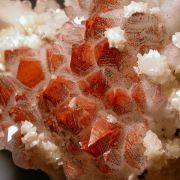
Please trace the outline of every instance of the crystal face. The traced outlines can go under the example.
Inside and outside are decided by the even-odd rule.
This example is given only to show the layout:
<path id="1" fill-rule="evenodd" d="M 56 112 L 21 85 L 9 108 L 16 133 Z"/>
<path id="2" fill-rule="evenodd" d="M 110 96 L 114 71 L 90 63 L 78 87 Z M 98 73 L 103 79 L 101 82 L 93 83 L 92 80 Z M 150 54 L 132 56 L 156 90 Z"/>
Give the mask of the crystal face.
<path id="1" fill-rule="evenodd" d="M 65 2 L 66 7 L 63 11 L 54 0 L 44 1 L 38 0 L 35 8 L 33 10 L 28 2 L 12 1 L 0 2 L 2 6 L 6 5 L 9 10 L 17 12 L 5 18 L 2 14 L 0 5 L 0 20 L 4 17 L 0 34 L 0 68 L 0 96 L 0 147 L 12 152 L 14 162 L 19 166 L 28 169 L 40 169 L 46 172 L 53 180 L 61 179 L 64 173 L 68 180 L 84 179 L 91 180 L 111 180 L 156 179 L 175 180 L 180 179 L 180 140 L 178 132 L 180 128 L 179 85 L 180 50 L 178 46 L 178 34 L 180 29 L 176 19 L 180 18 L 174 14 L 168 5 L 168 0 L 162 2 L 145 0 L 143 2 L 126 0 L 69 0 Z M 180 8 L 180 2 L 173 0 L 171 5 L 175 10 Z M 170 24 L 168 17 L 174 16 L 174 24 Z"/>

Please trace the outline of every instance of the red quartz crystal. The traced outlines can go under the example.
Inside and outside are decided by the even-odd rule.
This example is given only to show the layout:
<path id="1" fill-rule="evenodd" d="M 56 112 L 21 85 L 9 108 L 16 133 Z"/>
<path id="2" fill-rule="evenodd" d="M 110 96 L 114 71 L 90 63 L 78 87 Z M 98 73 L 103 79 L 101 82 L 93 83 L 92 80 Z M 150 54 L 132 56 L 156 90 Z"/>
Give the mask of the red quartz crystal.
<path id="1" fill-rule="evenodd" d="M 13 79 L 13 78 L 6 76 L 0 76 L 0 102 L 1 106 L 6 106 L 8 103 L 11 97 L 15 91 L 15 85 Z"/>
<path id="2" fill-rule="evenodd" d="M 93 49 L 90 43 L 86 42 L 81 45 L 74 45 L 72 49 L 71 63 L 70 66 L 72 71 L 79 75 L 84 75 L 89 73 L 92 69 L 95 64 L 93 53 Z"/>
<path id="3" fill-rule="evenodd" d="M 76 134 L 80 132 L 83 128 L 87 127 L 91 122 L 95 114 L 96 110 L 96 103 L 92 100 L 88 98 L 82 96 L 78 96 L 75 100 L 75 107 L 68 107 L 70 106 L 69 103 L 71 103 L 72 99 L 65 105 L 59 108 L 57 108 L 56 112 L 55 112 L 58 123 L 68 130 Z"/>
<path id="4" fill-rule="evenodd" d="M 60 103 L 64 102 L 68 97 L 69 95 L 70 97 L 70 89 L 72 92 L 74 83 L 72 81 L 65 78 L 61 76 L 54 80 L 50 81 L 50 82 L 45 90 L 44 89 L 43 96 L 44 100 L 48 100 L 49 101 L 55 106 Z"/>
<path id="5" fill-rule="evenodd" d="M 112 27 L 113 23 L 112 19 L 105 18 L 97 16 L 98 17 L 91 18 L 86 21 L 86 26 L 85 39 L 88 40 L 95 40 L 103 37 L 103 35 L 107 28 L 108 28 Z"/>
<path id="6" fill-rule="evenodd" d="M 139 169 L 143 167 L 145 162 L 145 157 L 140 155 L 143 154 L 144 150 L 144 148 L 142 144 L 142 140 L 143 134 L 145 130 L 145 128 L 143 124 L 137 124 L 129 130 L 127 134 L 125 139 L 124 154 L 126 162 L 131 166 Z"/>
<path id="7" fill-rule="evenodd" d="M 31 55 L 32 53 L 30 48 L 24 47 L 20 47 L 22 48 L 18 48 L 13 50 L 5 50 L 4 54 L 5 62 L 8 63 L 15 63 L 13 62 L 15 58 L 23 57 L 27 57 Z"/>
<path id="8" fill-rule="evenodd" d="M 62 55 L 50 48 L 48 48 L 46 52 L 47 60 L 47 62 L 50 72 L 53 72 L 57 70 L 60 65 L 63 61 L 64 60 L 64 56 Z"/>
<path id="9" fill-rule="evenodd" d="M 97 45 L 95 48 L 95 55 L 97 63 L 100 66 L 111 66 L 119 68 L 124 63 L 126 56 L 127 58 L 128 53 L 126 51 L 122 51 L 122 52 L 115 48 L 111 48 L 110 49 L 109 44 L 107 40 L 104 40 L 98 44 Z"/>
<path id="10" fill-rule="evenodd" d="M 127 20 L 124 24 L 124 28 L 126 35 L 129 46 L 130 45 L 139 50 L 139 52 L 144 53 L 149 51 L 149 49 L 159 50 L 163 48 L 165 46 L 166 42 L 165 36 L 166 34 L 164 27 L 164 26 L 158 23 L 159 20 L 157 16 L 156 15 L 152 15 L 141 13 L 135 13 L 129 18 Z"/>
<path id="11" fill-rule="evenodd" d="M 98 71 L 89 75 L 84 79 L 79 82 L 80 89 L 87 94 L 91 94 L 91 95 L 96 97 L 100 97 L 104 96 L 106 91 L 108 90 L 109 86 L 104 75 L 102 71 L 100 71 L 102 70 Z"/>
<path id="12" fill-rule="evenodd" d="M 111 89 L 108 93 L 107 91 L 106 98 L 106 103 L 105 101 L 106 108 L 111 109 L 119 115 L 122 115 L 133 111 L 133 102 L 128 93 L 127 90 L 123 89 L 116 89 L 112 90 Z"/>
<path id="13" fill-rule="evenodd" d="M 42 69 L 41 62 L 39 60 L 28 58 L 23 58 L 20 62 L 18 69 L 17 76 L 17 78 L 21 83 L 30 88 L 32 88 L 36 86 L 38 84 L 43 80 L 44 80 L 44 74 Z"/>
<path id="14" fill-rule="evenodd" d="M 13 107 L 9 112 L 9 114 L 14 120 L 16 122 L 26 121 L 27 120 L 31 122 L 35 121 L 35 116 L 34 118 L 33 112 L 29 111 L 30 110 L 26 107 L 25 109 L 22 105 L 22 107 L 17 105 L 18 106 Z"/>
<path id="15" fill-rule="evenodd" d="M 141 84 L 137 84 L 139 83 L 135 84 L 134 84 L 132 88 L 132 97 L 137 104 L 137 105 L 142 112 L 143 110 L 144 112 L 146 103 L 144 91 L 143 90 Z"/>
<path id="16" fill-rule="evenodd" d="M 118 0 L 94 0 L 94 4 L 95 4 L 93 8 L 92 12 L 98 13 L 103 12 L 105 12 L 116 9 L 122 4 L 122 2 Z"/>
<path id="17" fill-rule="evenodd" d="M 115 124 L 107 122 L 107 121 L 108 120 L 103 117 L 97 117 L 93 125 L 88 143 L 83 145 L 83 150 L 84 150 L 96 157 L 103 154 L 104 153 L 112 147 L 116 146 L 118 142 L 119 136 L 121 135 L 122 131 L 122 127 L 119 123 L 115 123 Z"/>

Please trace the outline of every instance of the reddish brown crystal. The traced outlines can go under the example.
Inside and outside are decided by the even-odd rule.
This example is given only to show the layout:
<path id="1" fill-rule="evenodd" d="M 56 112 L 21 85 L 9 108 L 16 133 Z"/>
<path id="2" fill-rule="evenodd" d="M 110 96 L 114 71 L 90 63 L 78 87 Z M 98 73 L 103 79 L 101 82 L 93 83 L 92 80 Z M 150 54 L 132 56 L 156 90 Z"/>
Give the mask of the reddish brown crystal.
<path id="1" fill-rule="evenodd" d="M 101 161 L 97 163 L 97 167 L 99 170 L 101 172 L 105 174 L 110 172 L 111 170 L 108 166 L 108 164 L 107 166 L 103 160 L 101 160 Z"/>
<path id="2" fill-rule="evenodd" d="M 21 83 L 30 88 L 32 88 L 34 87 L 43 80 L 44 80 L 44 74 L 42 69 L 41 62 L 39 60 L 28 58 L 23 58 L 20 62 L 18 69 L 17 76 L 17 78 Z"/>
<path id="3" fill-rule="evenodd" d="M 23 57 L 27 57 L 31 55 L 32 54 L 31 49 L 26 47 L 21 47 L 23 48 L 19 48 L 12 50 L 5 50 L 4 54 L 5 62 L 8 63 L 14 63 L 14 61 L 17 57 L 21 58 Z"/>
<path id="4" fill-rule="evenodd" d="M 145 95 L 143 90 L 141 84 L 134 84 L 132 88 L 132 98 L 133 98 L 142 112 L 143 110 L 144 112 L 146 103 L 145 100 Z"/>
<path id="5" fill-rule="evenodd" d="M 47 63 L 49 68 L 50 72 L 53 72 L 57 70 L 60 65 L 63 61 L 64 60 L 64 56 L 60 54 L 59 53 L 54 51 L 53 49 L 48 48 L 46 52 Z"/>
<path id="6" fill-rule="evenodd" d="M 163 48 L 167 42 L 166 36 L 166 33 L 163 26 L 159 22 L 158 16 L 140 13 L 136 13 L 131 16 L 131 17 L 127 19 L 124 25 L 124 29 L 125 31 L 128 44 L 132 46 L 138 50 L 142 53 L 148 52 L 150 49 L 159 50 Z"/>
<path id="7" fill-rule="evenodd" d="M 111 109 L 119 115 L 122 115 L 133 111 L 133 102 L 128 93 L 125 89 L 123 89 L 117 88 L 119 89 L 109 90 L 111 91 L 107 92 L 106 97 L 106 103 L 105 101 L 106 108 Z"/>
<path id="8" fill-rule="evenodd" d="M 108 89 L 109 87 L 109 86 L 102 71 L 101 70 L 91 74 L 84 79 L 86 80 L 82 80 L 79 82 L 80 88 L 81 90 L 87 94 L 90 94 L 96 97 L 100 97 L 104 96 L 104 95 Z"/>
<path id="9" fill-rule="evenodd" d="M 64 170 L 67 178 L 70 179 L 78 179 L 83 173 L 83 168 L 81 163 L 76 163 L 72 161 L 74 160 L 67 160 L 66 162 L 65 160 L 64 166 Z"/>
<path id="10" fill-rule="evenodd" d="M 74 83 L 72 81 L 65 78 L 61 76 L 62 77 L 57 77 L 57 79 L 51 81 L 48 85 L 46 89 L 44 90 L 43 95 L 44 100 L 48 100 L 49 101 L 55 106 L 60 103 L 62 103 L 67 99 L 70 94 L 70 90 L 73 90 L 73 87 Z"/>
<path id="11" fill-rule="evenodd" d="M 65 105 L 57 109 L 55 115 L 56 113 L 56 118 L 59 124 L 61 125 L 73 133 L 77 134 L 78 133 L 83 129 L 88 126 L 91 122 L 95 114 L 97 107 L 96 108 L 96 103 L 92 100 L 88 98 L 86 98 L 82 96 L 78 96 L 77 98 L 76 96 L 74 107 L 70 107 L 69 103 L 71 103 L 72 99 Z"/>
<path id="12" fill-rule="evenodd" d="M 6 106 L 8 103 L 15 90 L 15 87 L 14 82 L 12 78 L 7 76 L 1 76 L 0 79 L 0 103 L 2 106 Z"/>
<path id="13" fill-rule="evenodd" d="M 72 49 L 72 53 L 70 66 L 72 71 L 79 75 L 84 75 L 88 73 L 92 69 L 95 64 L 94 59 L 93 49 L 90 43 L 86 42 L 80 45 L 73 45 Z"/>
<path id="14" fill-rule="evenodd" d="M 105 18 L 97 16 L 98 17 L 91 18 L 86 21 L 86 27 L 85 38 L 86 40 L 97 39 L 102 38 L 106 29 L 112 27 L 113 23 L 112 19 Z"/>
<path id="15" fill-rule="evenodd" d="M 109 45 L 108 41 L 106 40 L 104 40 L 98 44 L 95 48 L 95 55 L 97 63 L 100 66 L 114 66 L 118 68 L 119 67 L 123 64 L 125 59 L 127 56 L 128 55 L 126 51 L 124 52 L 122 51 L 121 53 L 118 49 L 114 48 L 110 48 Z"/>
<path id="16" fill-rule="evenodd" d="M 123 3 L 121 1 L 117 0 L 95 0 L 93 1 L 95 5 L 94 6 L 93 11 L 92 9 L 93 14 L 94 12 L 97 13 L 104 12 L 116 9 L 116 8 L 121 7 L 119 6 Z"/>
<path id="17" fill-rule="evenodd" d="M 93 125 L 90 136 L 88 144 L 85 144 L 82 149 L 93 155 L 96 157 L 97 157 L 107 151 L 110 147 L 115 147 L 113 146 L 117 145 L 119 137 L 122 132 L 122 127 L 120 124 L 116 123 L 115 124 L 107 122 L 107 121 L 108 120 L 103 117 L 98 117 Z"/>
<path id="18" fill-rule="evenodd" d="M 13 118 L 15 122 L 20 122 L 25 121 L 27 120 L 31 122 L 35 121 L 35 118 L 32 111 L 31 113 L 28 109 L 21 106 L 17 106 L 19 105 L 16 106 L 10 109 L 12 110 L 9 111 L 9 115 Z"/>
<path id="19" fill-rule="evenodd" d="M 143 134 L 145 130 L 145 128 L 143 124 L 140 124 L 136 125 L 129 130 L 125 139 L 125 148 L 124 153 L 125 159 L 128 164 L 134 168 L 138 168 L 139 169 L 143 167 L 145 162 L 145 157 L 143 156 L 142 155 L 144 151 L 144 146 L 143 148 L 142 142 Z"/>

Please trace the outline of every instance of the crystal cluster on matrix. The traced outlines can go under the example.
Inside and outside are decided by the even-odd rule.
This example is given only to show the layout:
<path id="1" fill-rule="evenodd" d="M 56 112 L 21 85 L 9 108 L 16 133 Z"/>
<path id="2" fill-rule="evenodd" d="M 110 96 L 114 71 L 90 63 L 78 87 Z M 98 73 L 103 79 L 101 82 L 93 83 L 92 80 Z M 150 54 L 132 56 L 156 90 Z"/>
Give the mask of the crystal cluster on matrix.
<path id="1" fill-rule="evenodd" d="M 166 19 L 161 11 L 161 7 L 165 8 L 167 1 L 162 4 L 155 1 L 132 2 L 128 0 L 69 0 L 65 2 L 65 14 L 54 1 L 37 1 L 36 7 L 32 10 L 27 2 L 14 1 L 15 8 L 26 9 L 27 13 L 20 17 L 16 13 L 19 23 L 15 25 L 9 20 L 0 37 L 6 45 L 5 48 L 0 46 L 0 62 L 7 70 L 0 73 L 0 147 L 11 151 L 16 164 L 24 168 L 40 169 L 44 171 L 53 179 L 61 179 L 63 169 L 67 180 L 93 180 L 101 180 L 105 179 L 112 180 L 133 180 L 140 179 L 145 176 L 149 179 L 167 179 L 175 180 L 180 178 L 178 169 L 180 160 L 180 140 L 177 132 L 180 127 L 179 116 L 179 100 L 176 96 L 179 92 L 179 77 L 173 70 L 172 62 L 168 52 L 176 48 L 176 52 L 180 54 L 178 38 L 178 28 L 173 30 L 175 35 L 166 26 Z M 35 47 L 27 43 L 19 42 L 13 46 L 8 45 L 8 37 L 13 42 L 12 30 L 30 38 L 35 35 L 38 39 L 38 45 L 34 39 Z M 48 17 L 46 22 L 43 18 Z"/>

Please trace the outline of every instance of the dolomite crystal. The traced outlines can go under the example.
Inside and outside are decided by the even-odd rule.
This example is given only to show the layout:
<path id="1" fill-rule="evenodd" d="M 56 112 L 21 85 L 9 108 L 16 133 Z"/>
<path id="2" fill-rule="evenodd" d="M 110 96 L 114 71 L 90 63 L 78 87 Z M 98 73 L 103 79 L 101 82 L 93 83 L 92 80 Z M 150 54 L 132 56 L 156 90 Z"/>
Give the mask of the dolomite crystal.
<path id="1" fill-rule="evenodd" d="M 174 58 L 170 55 L 174 49 L 178 58 L 178 49 L 179 15 L 173 16 L 174 12 L 168 8 L 169 1 L 152 1 L 148 0 L 132 2 L 128 0 L 66 0 L 64 11 L 60 9 L 58 4 L 53 0 L 45 1 L 38 0 L 36 7 L 32 10 L 29 2 L 12 1 L 0 2 L 0 27 L 0 79 L 0 147 L 11 151 L 15 162 L 19 167 L 44 170 L 52 179 L 62 179 L 63 172 L 68 180 L 99 180 L 104 179 L 113 180 L 142 179 L 142 177 L 149 179 L 175 180 L 180 179 L 180 149 L 179 132 L 180 128 L 178 98 L 174 95 L 178 95 L 179 91 L 172 93 L 174 89 L 179 90 L 179 74 L 174 71 L 175 65 Z M 172 0 L 173 7 L 180 8 L 180 1 Z M 11 15 L 4 16 L 3 9 L 6 5 Z M 174 18 L 169 20 L 166 16 Z M 169 21 L 174 21 L 171 26 Z"/>

